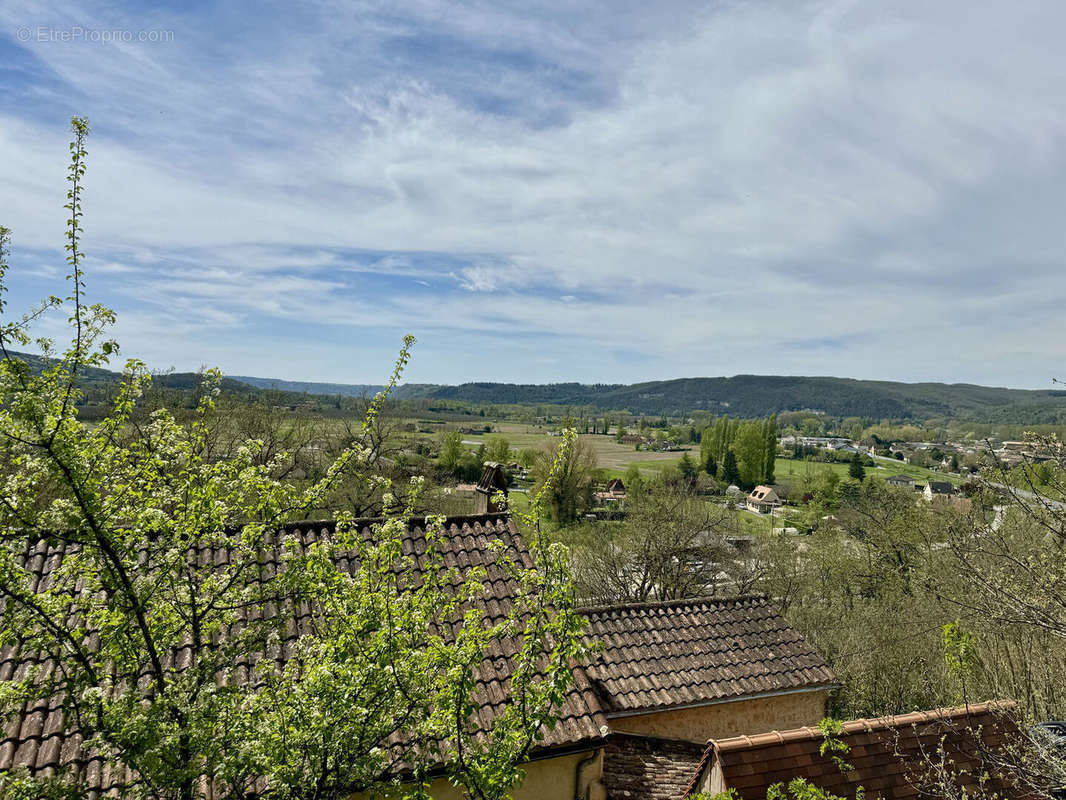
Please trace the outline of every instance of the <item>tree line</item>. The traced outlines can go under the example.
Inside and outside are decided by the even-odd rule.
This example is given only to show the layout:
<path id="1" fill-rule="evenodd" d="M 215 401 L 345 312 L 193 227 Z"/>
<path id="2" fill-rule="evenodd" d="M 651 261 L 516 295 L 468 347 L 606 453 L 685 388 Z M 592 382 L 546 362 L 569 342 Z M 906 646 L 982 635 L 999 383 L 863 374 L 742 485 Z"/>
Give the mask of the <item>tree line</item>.
<path id="1" fill-rule="evenodd" d="M 759 484 L 773 484 L 775 477 L 774 471 L 777 448 L 777 418 L 775 414 L 760 420 L 744 420 L 723 416 L 704 429 L 701 436 L 700 458 L 702 468 L 710 475 L 728 484 L 735 484 L 745 488 L 751 488 Z"/>

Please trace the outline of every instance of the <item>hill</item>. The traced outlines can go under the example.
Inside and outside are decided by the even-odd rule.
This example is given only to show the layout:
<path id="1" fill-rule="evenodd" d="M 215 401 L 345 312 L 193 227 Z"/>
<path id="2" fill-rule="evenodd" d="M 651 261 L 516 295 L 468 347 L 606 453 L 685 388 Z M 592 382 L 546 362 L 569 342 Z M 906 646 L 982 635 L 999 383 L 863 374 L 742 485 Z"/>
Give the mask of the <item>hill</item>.
<path id="1" fill-rule="evenodd" d="M 80 372 L 78 383 L 83 390 L 108 390 L 121 380 L 121 372 L 95 367 L 83 367 Z M 199 373 L 187 372 L 182 373 L 169 372 L 152 374 L 153 386 L 185 391 L 193 390 L 201 384 L 203 378 Z M 225 392 L 247 396 L 259 394 L 260 388 L 228 376 L 222 378 L 220 388 Z M 12 356 L 28 363 L 33 372 L 39 373 L 55 361 L 38 355 L 13 352 Z"/>
<path id="2" fill-rule="evenodd" d="M 1023 390 L 967 384 L 908 383 L 827 377 L 739 375 L 731 377 L 684 378 L 633 384 L 523 384 L 476 382 L 455 385 L 405 384 L 396 388 L 396 399 L 435 399 L 476 405 L 542 405 L 591 407 L 605 411 L 620 410 L 649 415 L 684 415 L 698 410 L 740 417 L 759 417 L 779 412 L 810 410 L 836 417 L 850 416 L 918 422 L 935 419 L 952 419 L 986 423 L 1043 424 L 1066 424 L 1066 390 Z M 297 396 L 370 397 L 383 387 L 379 385 L 312 382 L 245 376 L 227 376 L 222 387 L 225 391 L 248 396 L 271 391 Z M 200 379 L 195 373 L 173 373 L 155 376 L 155 384 L 176 389 L 192 389 Z M 101 369 L 90 369 L 82 376 L 85 384 L 102 386 L 118 380 L 119 373 Z M 45 361 L 38 356 L 17 354 L 39 370 Z"/>
<path id="3" fill-rule="evenodd" d="M 539 405 L 588 406 L 604 410 L 625 410 L 640 414 L 686 414 L 698 410 L 743 417 L 756 417 L 784 411 L 814 410 L 833 416 L 917 421 L 944 418 L 996 423 L 1066 423 L 1066 390 L 1023 390 L 963 384 L 889 382 L 827 377 L 737 375 L 732 377 L 688 378 L 632 384 L 520 384 L 476 382 L 453 385 L 408 384 L 398 388 L 395 396 L 401 399 L 431 398 L 483 405 Z M 313 394 L 360 394 L 375 387 L 355 385 L 342 392 L 343 384 L 294 383 L 255 378 L 257 386 L 296 387 Z"/>
<path id="4" fill-rule="evenodd" d="M 292 392 L 316 395 L 326 395 L 354 397 L 372 396 L 383 389 L 384 385 L 358 384 L 344 384 L 320 382 L 294 381 L 279 379 L 235 375 L 230 377 L 234 380 L 262 389 L 286 392 Z"/>

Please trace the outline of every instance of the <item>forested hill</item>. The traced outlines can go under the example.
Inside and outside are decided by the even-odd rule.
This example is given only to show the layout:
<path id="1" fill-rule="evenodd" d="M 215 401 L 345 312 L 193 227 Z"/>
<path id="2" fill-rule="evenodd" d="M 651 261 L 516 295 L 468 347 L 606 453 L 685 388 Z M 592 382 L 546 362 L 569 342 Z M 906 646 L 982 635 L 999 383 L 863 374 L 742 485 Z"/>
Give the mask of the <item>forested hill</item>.
<path id="1" fill-rule="evenodd" d="M 479 383 L 437 387 L 422 395 L 482 404 L 499 403 L 590 405 L 605 409 L 624 409 L 643 414 L 682 413 L 700 410 L 743 417 L 756 417 L 778 412 L 811 409 L 832 415 L 917 420 L 946 417 L 992 422 L 1066 423 L 1066 391 L 1031 391 L 958 384 L 927 383 L 911 384 L 883 381 L 863 381 L 844 378 L 740 375 L 727 378 L 686 378 L 629 385 L 588 385 L 571 383 L 538 385 Z"/>
<path id="2" fill-rule="evenodd" d="M 230 378 L 263 389 L 287 392 L 294 392 L 318 395 L 337 395 L 351 397 L 373 396 L 384 388 L 382 385 L 358 384 L 346 384 L 298 381 L 235 375 Z"/>
<path id="3" fill-rule="evenodd" d="M 786 411 L 815 410 L 834 416 L 917 421 L 944 418 L 996 423 L 1036 424 L 1041 423 L 1066 424 L 1066 390 L 1021 390 L 978 386 L 973 384 L 907 383 L 822 377 L 738 375 L 733 377 L 689 378 L 633 384 L 518 384 L 479 382 L 456 385 L 404 384 L 394 392 L 398 399 L 434 399 L 464 402 L 480 406 L 514 404 L 594 407 L 605 411 L 621 410 L 650 415 L 681 415 L 699 410 L 750 418 Z M 378 385 L 305 382 L 231 375 L 224 380 L 223 390 L 244 395 L 273 390 L 288 394 L 370 396 L 382 388 Z M 174 388 L 191 388 L 199 379 L 194 373 L 158 376 L 157 383 Z M 91 384 L 118 380 L 118 373 L 94 369 L 84 376 Z M 44 360 L 37 356 L 21 355 L 39 370 Z"/>
<path id="4" fill-rule="evenodd" d="M 95 367 L 83 367 L 79 371 L 78 383 L 81 389 L 95 395 L 113 393 L 113 387 L 121 380 L 122 375 L 119 371 Z M 200 373 L 187 372 L 183 373 L 169 372 L 153 374 L 152 381 L 154 386 L 183 391 L 189 391 L 197 388 L 202 383 L 203 377 Z M 225 375 L 222 380 L 220 389 L 230 394 L 251 397 L 261 394 L 261 389 Z M 13 358 L 27 362 L 32 370 L 38 374 L 56 361 L 33 354 L 11 352 Z"/>
<path id="5" fill-rule="evenodd" d="M 397 388 L 396 397 L 403 399 L 432 398 L 482 405 L 504 404 L 586 406 L 644 414 L 684 414 L 697 410 L 742 417 L 757 417 L 781 411 L 814 410 L 835 416 L 856 416 L 875 419 L 922 420 L 946 417 L 984 422 L 1043 423 L 1066 423 L 1066 391 L 1046 390 L 1037 391 L 987 387 L 968 384 L 920 383 L 916 384 L 821 377 L 739 375 L 734 377 L 688 378 L 633 384 L 519 384 L 480 382 L 451 385 L 408 384 Z M 319 394 L 369 395 L 380 386 L 293 382 L 267 379 L 236 378 L 262 387 Z"/>

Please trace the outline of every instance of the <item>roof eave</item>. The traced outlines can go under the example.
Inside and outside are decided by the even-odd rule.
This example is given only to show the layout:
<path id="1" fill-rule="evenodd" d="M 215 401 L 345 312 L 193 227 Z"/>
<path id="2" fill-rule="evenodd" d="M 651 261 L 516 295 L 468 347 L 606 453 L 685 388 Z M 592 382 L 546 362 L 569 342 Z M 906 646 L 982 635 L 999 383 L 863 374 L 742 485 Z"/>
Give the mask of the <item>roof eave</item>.
<path id="1" fill-rule="evenodd" d="M 606 712 L 607 720 L 620 718 L 644 715 L 668 711 L 673 711 L 717 705 L 789 695 L 822 691 L 833 691 L 840 688 L 841 684 L 837 683 L 827 683 L 808 686 L 783 689 L 750 694 L 737 695 L 692 703 L 671 705 L 662 705 L 643 709 L 612 712 Z"/>

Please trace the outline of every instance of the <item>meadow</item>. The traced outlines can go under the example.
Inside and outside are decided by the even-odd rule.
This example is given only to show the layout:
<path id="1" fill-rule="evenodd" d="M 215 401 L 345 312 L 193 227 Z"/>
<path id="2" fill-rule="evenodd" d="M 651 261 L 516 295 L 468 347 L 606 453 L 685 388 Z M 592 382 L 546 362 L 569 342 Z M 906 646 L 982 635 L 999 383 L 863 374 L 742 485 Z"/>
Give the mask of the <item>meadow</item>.
<path id="1" fill-rule="evenodd" d="M 652 477 L 677 464 L 685 453 L 698 464 L 699 444 L 686 445 L 683 450 L 668 452 L 637 450 L 633 444 L 619 444 L 613 435 L 583 434 L 578 437 L 595 451 L 598 464 L 607 478 L 622 477 L 634 465 L 646 476 Z M 471 450 L 495 436 L 501 436 L 507 439 L 516 455 L 521 449 L 542 447 L 547 443 L 558 442 L 558 438 L 549 435 L 549 428 L 535 425 L 487 420 L 486 424 L 492 424 L 493 432 L 483 434 L 464 434 L 464 442 Z M 815 478 L 826 471 L 834 472 L 841 478 L 848 478 L 849 467 L 847 463 L 804 461 L 778 457 L 775 461 L 775 477 L 777 482 L 782 483 Z M 934 471 L 895 460 L 875 458 L 876 465 L 866 467 L 867 475 L 883 478 L 898 474 L 908 475 L 921 484 L 931 480 L 948 481 L 956 485 L 962 483 L 963 477 Z M 420 434 L 432 438 L 437 434 Z"/>
<path id="2" fill-rule="evenodd" d="M 832 471 L 842 478 L 849 477 L 849 463 L 830 463 L 814 461 L 803 461 L 778 457 L 775 461 L 775 480 L 780 483 L 787 483 L 793 480 L 802 480 L 808 477 L 814 478 L 822 472 Z M 924 483 L 930 480 L 947 481 L 959 486 L 963 480 L 961 476 L 938 472 L 894 460 L 875 458 L 876 466 L 865 466 L 866 475 L 883 478 L 899 474 L 903 474 L 913 478 L 919 483 Z"/>

